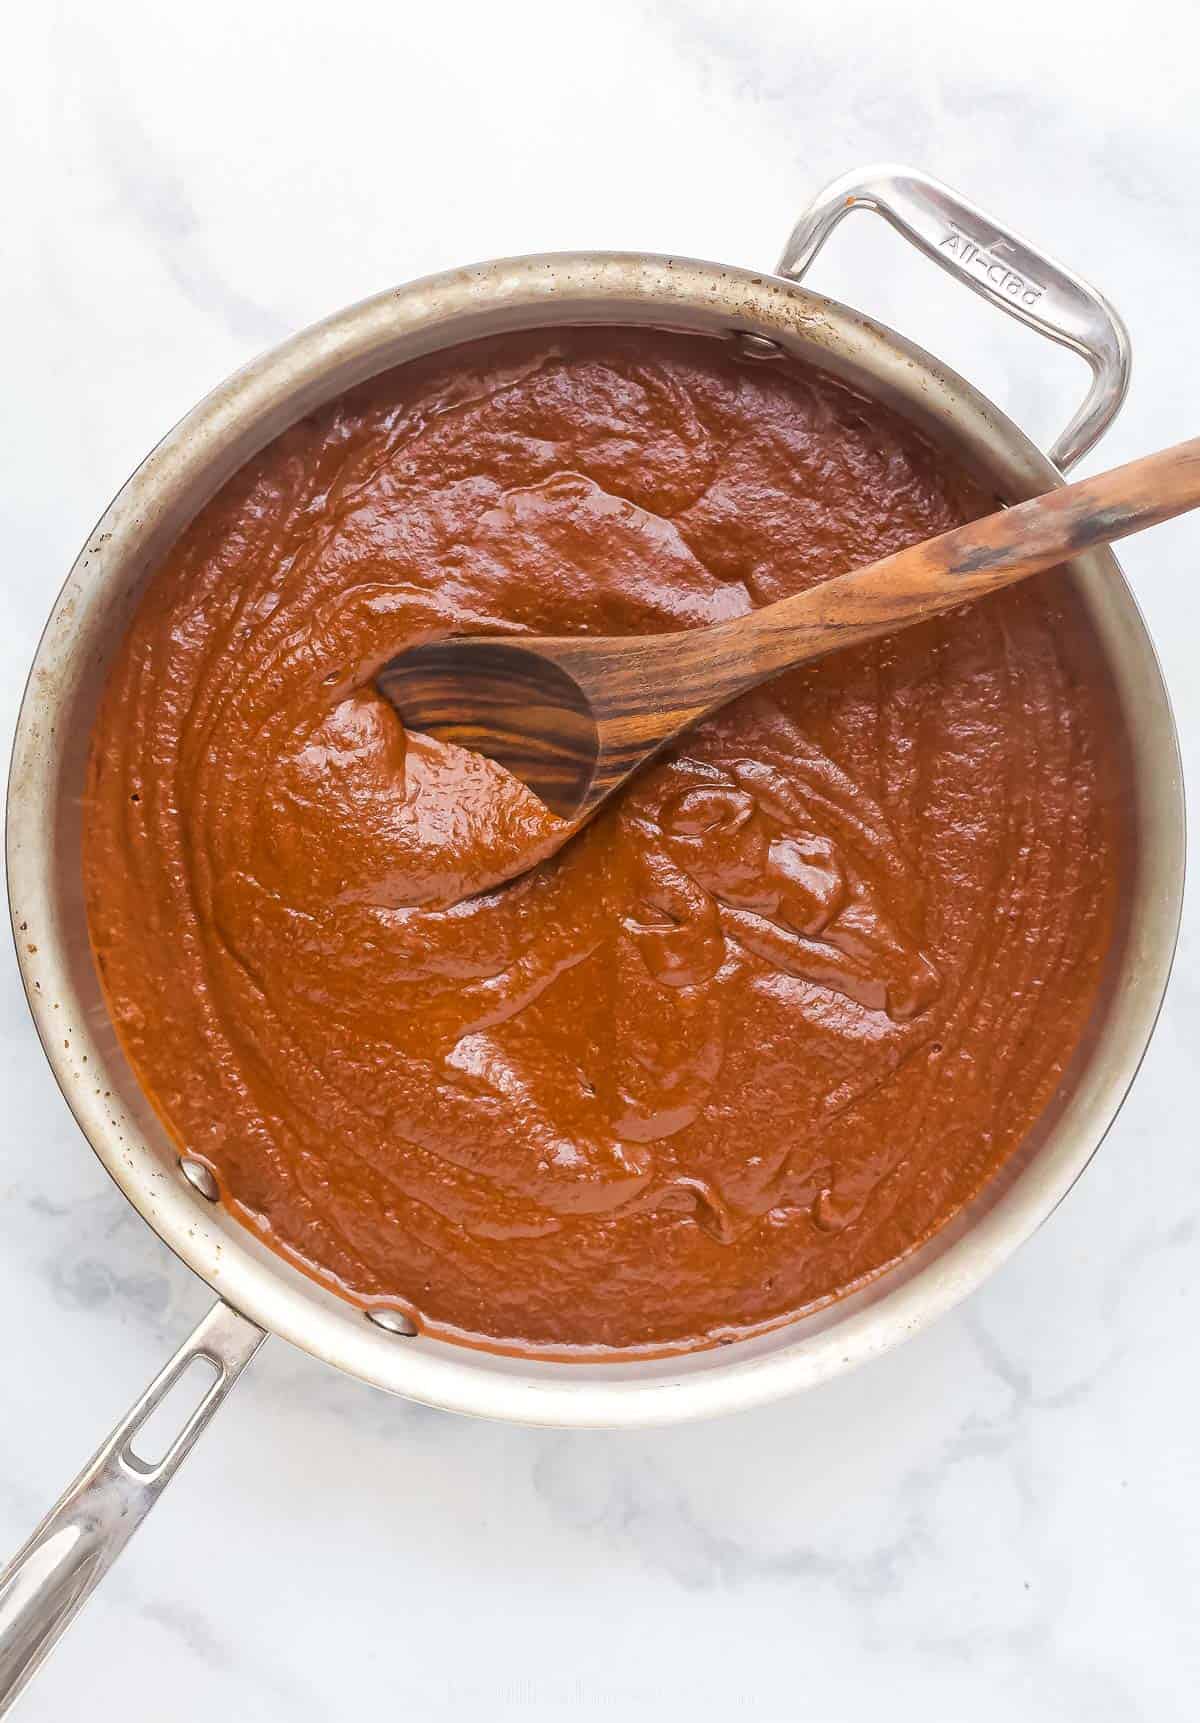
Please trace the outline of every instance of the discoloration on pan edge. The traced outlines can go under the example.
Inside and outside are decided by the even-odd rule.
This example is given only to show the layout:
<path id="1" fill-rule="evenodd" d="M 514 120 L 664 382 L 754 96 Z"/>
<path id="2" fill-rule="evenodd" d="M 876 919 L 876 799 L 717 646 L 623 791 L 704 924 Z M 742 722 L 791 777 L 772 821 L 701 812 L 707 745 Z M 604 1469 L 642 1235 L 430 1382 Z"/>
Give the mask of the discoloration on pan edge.
<path id="1" fill-rule="evenodd" d="M 417 282 L 352 306 L 261 357 L 211 393 L 147 458 L 106 512 L 72 570 L 40 643 L 17 727 L 10 780 L 7 836 L 10 896 L 21 973 L 43 1046 L 77 1120 L 116 1182 L 168 1245 L 227 1300 L 266 1328 L 376 1385 L 445 1408 L 537 1424 L 637 1426 L 738 1409 L 812 1384 L 888 1349 L 972 1291 L 1048 1215 L 1084 1167 L 1116 1114 L 1149 1038 L 1171 964 L 1183 883 L 1183 799 L 1174 724 L 1153 649 L 1112 555 L 1082 557 L 1072 570 L 1110 657 L 1127 723 L 1134 778 L 1137 867 L 1127 923 L 1102 1013 L 1052 1115 L 981 1199 L 913 1257 L 848 1300 L 765 1336 L 713 1351 L 653 1362 L 537 1364 L 384 1332 L 262 1247 L 182 1178 L 175 1151 L 138 1090 L 107 1021 L 90 958 L 79 875 L 79 802 L 88 732 L 107 664 L 148 574 L 182 527 L 233 471 L 289 423 L 364 378 L 420 355 L 501 330 L 584 322 L 655 325 L 726 336 L 739 331 L 763 337 L 894 407 L 942 442 L 1007 501 L 1038 493 L 1057 482 L 1057 473 L 1019 430 L 963 380 L 872 320 L 775 277 L 704 262 L 637 255 L 585 253 L 503 260 Z"/>

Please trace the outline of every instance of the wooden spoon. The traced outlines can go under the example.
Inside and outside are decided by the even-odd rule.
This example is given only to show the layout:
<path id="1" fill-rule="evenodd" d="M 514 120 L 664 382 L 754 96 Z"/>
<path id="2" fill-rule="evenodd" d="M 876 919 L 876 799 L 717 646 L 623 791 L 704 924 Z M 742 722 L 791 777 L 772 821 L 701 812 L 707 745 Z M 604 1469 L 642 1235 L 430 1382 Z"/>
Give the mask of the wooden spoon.
<path id="1" fill-rule="evenodd" d="M 1200 437 L 973 522 L 739 618 L 702 629 L 631 637 L 459 637 L 417 647 L 394 658 L 377 673 L 377 685 L 396 707 L 408 727 L 490 756 L 531 787 L 554 813 L 574 820 L 583 819 L 662 746 L 708 714 L 768 678 L 842 648 L 910 626 L 1037 573 L 1095 545 L 1114 541 L 1200 505 L 1200 443 Z"/>

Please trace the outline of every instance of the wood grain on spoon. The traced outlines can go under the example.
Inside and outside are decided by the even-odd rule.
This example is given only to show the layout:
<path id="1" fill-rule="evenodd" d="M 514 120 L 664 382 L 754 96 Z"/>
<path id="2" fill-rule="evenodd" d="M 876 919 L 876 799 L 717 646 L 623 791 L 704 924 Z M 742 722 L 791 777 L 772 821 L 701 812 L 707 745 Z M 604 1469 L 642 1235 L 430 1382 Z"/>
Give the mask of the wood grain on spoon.
<path id="1" fill-rule="evenodd" d="M 571 820 L 586 817 L 651 755 L 695 722 L 769 677 L 841 649 L 905 628 L 1042 571 L 1096 545 L 1109 543 L 1200 505 L 1200 442 L 1197 438 L 986 517 L 739 618 L 702 629 L 631 637 L 457 637 L 409 650 L 384 665 L 375 679 L 410 728 L 474 750 L 497 761 L 532 788 L 553 812 Z"/>

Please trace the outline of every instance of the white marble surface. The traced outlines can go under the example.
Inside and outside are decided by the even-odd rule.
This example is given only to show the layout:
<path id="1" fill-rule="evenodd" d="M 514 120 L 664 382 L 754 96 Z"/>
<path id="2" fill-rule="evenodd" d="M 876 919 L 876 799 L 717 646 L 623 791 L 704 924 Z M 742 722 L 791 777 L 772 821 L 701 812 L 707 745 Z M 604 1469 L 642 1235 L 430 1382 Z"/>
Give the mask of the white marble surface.
<path id="1" fill-rule="evenodd" d="M 958 1314 L 889 1358 L 816 1394 L 726 1421 L 642 1435 L 538 1433 L 472 1423 L 391 1401 L 273 1342 L 23 1704 L 26 1722 L 300 1723 L 368 1714 L 431 1719 L 602 1716 L 856 1723 L 875 1716 L 971 1723 L 1168 1723 L 1196 1716 L 1200 1526 L 1196 1050 L 1200 1034 L 1200 922 L 1193 897 L 1167 1011 L 1134 1094 L 1093 1169 L 1040 1235 Z M 1098 280 L 1128 316 L 1137 356 L 1132 397 L 1094 466 L 1198 431 L 1196 14 L 1189 0 L 1078 4 L 726 6 L 715 0 L 593 6 L 207 0 L 203 7 L 115 1 L 14 9 L 7 18 L 0 137 L 4 201 L 0 727 L 10 735 L 25 668 L 52 596 L 95 515 L 159 433 L 220 376 L 295 326 L 390 282 L 488 254 L 587 245 L 671 250 L 770 265 L 802 201 L 832 173 L 883 156 L 928 166 Z M 10 956 L 0 955 L 0 1546 L 14 1546 L 205 1306 L 207 1294 L 127 1209 L 75 1132 L 37 1049 Z M 845 227 L 813 282 L 874 311 L 957 363 L 1047 441 L 1083 386 L 1078 364 L 995 317 L 864 219 Z M 1200 771 L 1200 533 L 1192 520 L 1129 545 L 1125 560 L 1166 664 L 1193 789 Z"/>

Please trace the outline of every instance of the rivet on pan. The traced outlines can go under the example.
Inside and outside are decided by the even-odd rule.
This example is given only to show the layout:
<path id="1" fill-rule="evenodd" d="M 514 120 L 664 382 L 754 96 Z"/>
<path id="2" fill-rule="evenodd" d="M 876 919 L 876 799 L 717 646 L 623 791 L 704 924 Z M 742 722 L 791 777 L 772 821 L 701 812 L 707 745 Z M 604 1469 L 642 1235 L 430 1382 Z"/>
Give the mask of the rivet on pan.
<path id="1" fill-rule="evenodd" d="M 219 1195 L 219 1190 L 216 1179 L 210 1169 L 199 1161 L 186 1157 L 181 1157 L 179 1161 L 180 1170 L 192 1186 L 208 1201 L 217 1202 Z"/>
<path id="2" fill-rule="evenodd" d="M 365 1314 L 372 1323 L 390 1333 L 405 1337 L 414 1337 L 419 1333 L 418 1326 L 408 1314 L 395 1308 L 379 1307 L 366 1310 Z"/>
<path id="3" fill-rule="evenodd" d="M 773 359 L 781 357 L 784 351 L 783 347 L 776 341 L 752 332 L 736 331 L 735 336 L 736 342 L 743 357 L 755 359 Z"/>

